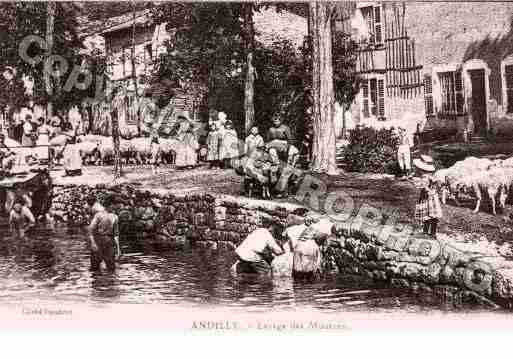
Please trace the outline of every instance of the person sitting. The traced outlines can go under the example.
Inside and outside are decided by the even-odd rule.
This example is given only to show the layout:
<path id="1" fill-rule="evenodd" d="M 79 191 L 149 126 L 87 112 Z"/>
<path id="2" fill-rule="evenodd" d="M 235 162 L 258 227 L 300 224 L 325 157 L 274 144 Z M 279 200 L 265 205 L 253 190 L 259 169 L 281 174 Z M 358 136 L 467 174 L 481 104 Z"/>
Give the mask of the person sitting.
<path id="1" fill-rule="evenodd" d="M 35 226 L 36 221 L 34 216 L 31 211 L 28 207 L 24 205 L 24 200 L 21 198 L 17 198 L 10 212 L 9 219 L 9 225 L 13 234 L 19 239 L 24 239 L 27 231 L 32 227 Z"/>
<path id="2" fill-rule="evenodd" d="M 293 167 L 296 165 L 299 156 L 299 152 L 298 148 L 294 144 L 294 139 L 292 136 L 290 128 L 286 125 L 282 124 L 280 118 L 275 118 L 273 121 L 273 126 L 269 130 L 267 136 L 267 141 L 266 145 L 277 150 L 281 161 Z"/>
<path id="3" fill-rule="evenodd" d="M 239 143 L 237 133 L 233 127 L 233 123 L 229 120 L 225 124 L 220 143 L 219 158 L 221 162 L 223 168 L 228 168 L 233 167 L 233 160 L 239 157 Z"/>
<path id="4" fill-rule="evenodd" d="M 289 143 L 293 140 L 290 128 L 286 125 L 282 124 L 281 120 L 277 117 L 276 116 L 273 120 L 273 126 L 268 130 L 267 137 L 267 142 L 271 142 L 275 140 L 285 141 Z"/>
<path id="5" fill-rule="evenodd" d="M 245 154 L 251 157 L 251 153 L 255 151 L 258 148 L 264 146 L 264 141 L 261 135 L 259 135 L 259 131 L 257 126 L 253 126 L 250 131 L 250 134 L 246 137 L 245 142 Z"/>
<path id="6" fill-rule="evenodd" d="M 282 229 L 281 225 L 272 223 L 268 220 L 264 220 L 264 228 L 259 228 L 250 233 L 236 249 L 235 251 L 238 257 L 238 261 L 235 265 L 236 273 L 249 273 L 267 276 L 271 274 L 271 265 L 265 258 L 265 254 L 266 250 L 270 250 L 273 256 L 279 256 L 284 253 L 282 246 L 275 240 L 275 236 L 281 236 Z"/>

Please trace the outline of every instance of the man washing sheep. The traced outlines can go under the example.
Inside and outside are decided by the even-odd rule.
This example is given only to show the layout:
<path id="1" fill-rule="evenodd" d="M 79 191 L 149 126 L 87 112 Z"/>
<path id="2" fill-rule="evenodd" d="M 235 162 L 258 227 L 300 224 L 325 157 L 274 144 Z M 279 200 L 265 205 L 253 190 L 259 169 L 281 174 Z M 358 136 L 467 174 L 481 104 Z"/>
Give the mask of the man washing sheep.
<path id="1" fill-rule="evenodd" d="M 282 246 L 274 238 L 281 236 L 282 229 L 280 225 L 274 224 L 265 219 L 264 228 L 259 228 L 249 234 L 243 242 L 237 247 L 235 251 L 238 257 L 238 261 L 234 267 L 237 274 L 243 273 L 263 275 L 267 276 L 271 274 L 271 266 L 266 257 L 266 251 L 270 251 L 275 256 L 281 256 L 284 252 Z"/>

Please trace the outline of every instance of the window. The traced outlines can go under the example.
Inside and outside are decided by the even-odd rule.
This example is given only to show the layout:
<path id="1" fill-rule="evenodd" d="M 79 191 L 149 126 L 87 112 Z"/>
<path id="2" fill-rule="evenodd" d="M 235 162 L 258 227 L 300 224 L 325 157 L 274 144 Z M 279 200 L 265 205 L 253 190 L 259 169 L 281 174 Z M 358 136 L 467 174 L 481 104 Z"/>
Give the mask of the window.
<path id="1" fill-rule="evenodd" d="M 362 97 L 362 109 L 363 117 L 366 118 L 370 117 L 371 115 L 376 117 L 379 119 L 385 119 L 385 115 L 384 80 L 380 78 L 371 78 L 367 80 L 363 80 L 361 85 Z"/>
<path id="2" fill-rule="evenodd" d="M 363 107 L 362 105 L 363 116 L 364 118 L 368 118 L 369 116 L 369 108 L 368 89 L 368 85 L 367 81 L 363 81 L 362 85 L 361 85 L 363 100 Z"/>
<path id="3" fill-rule="evenodd" d="M 507 65 L 506 64 L 504 74 L 505 72 L 506 97 L 507 113 L 513 113 L 513 65 Z"/>
<path id="4" fill-rule="evenodd" d="M 369 37 L 369 42 L 376 45 L 383 45 L 383 40 L 382 17 L 382 8 L 380 4 L 376 6 L 370 6 L 361 8 L 361 12 L 364 19 L 366 21 L 370 36 Z"/>
<path id="5" fill-rule="evenodd" d="M 441 110 L 442 114 L 449 115 L 455 115 L 463 113 L 464 102 L 463 87 L 461 71 L 452 71 L 450 72 L 444 72 L 438 74 L 440 80 L 441 94 Z"/>
<path id="6" fill-rule="evenodd" d="M 424 90 L 425 108 L 426 116 L 430 116 L 434 115 L 434 106 L 433 102 L 432 85 L 432 79 L 431 75 L 425 75 L 424 78 Z"/>

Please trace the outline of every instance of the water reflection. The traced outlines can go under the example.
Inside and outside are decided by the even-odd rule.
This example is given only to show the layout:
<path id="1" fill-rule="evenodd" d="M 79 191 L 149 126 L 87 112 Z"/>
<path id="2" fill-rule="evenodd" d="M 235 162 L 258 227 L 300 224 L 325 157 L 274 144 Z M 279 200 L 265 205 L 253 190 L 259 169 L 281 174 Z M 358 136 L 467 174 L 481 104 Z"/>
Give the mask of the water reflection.
<path id="1" fill-rule="evenodd" d="M 16 241 L 7 236 L 0 240 L 0 303 L 49 298 L 62 301 L 134 303 L 151 303 L 186 304 L 196 306 L 218 306 L 240 308 L 250 311 L 265 311 L 281 309 L 313 308 L 325 311 L 354 310 L 405 311 L 455 310 L 455 308 L 432 297 L 388 288 L 385 284 L 373 282 L 357 276 L 330 276 L 317 283 L 298 283 L 289 278 L 257 278 L 253 276 L 233 276 L 230 269 L 236 258 L 231 250 L 217 250 L 194 248 L 183 248 L 179 250 L 165 250 L 122 239 L 122 250 L 125 255 L 119 263 L 114 274 L 91 273 L 87 237 L 83 229 L 60 227 L 53 229 L 39 226 L 25 241 Z M 0 232 L 7 233 L 7 227 L 0 223 Z"/>

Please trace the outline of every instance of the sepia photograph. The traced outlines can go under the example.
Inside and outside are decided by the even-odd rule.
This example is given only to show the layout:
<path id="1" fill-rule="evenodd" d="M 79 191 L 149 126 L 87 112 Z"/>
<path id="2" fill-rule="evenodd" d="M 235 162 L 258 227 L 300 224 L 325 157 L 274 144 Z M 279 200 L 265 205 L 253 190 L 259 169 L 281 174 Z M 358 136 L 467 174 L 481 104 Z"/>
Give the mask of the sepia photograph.
<path id="1" fill-rule="evenodd" d="M 361 330 L 420 329 L 512 329 L 513 277 L 513 2 L 385 2 L 319 1 L 304 2 L 118 1 L 46 2 L 0 1 L 0 325 L 1 329 L 57 329 L 86 328 L 191 331 L 195 332 L 342 333 Z"/>

